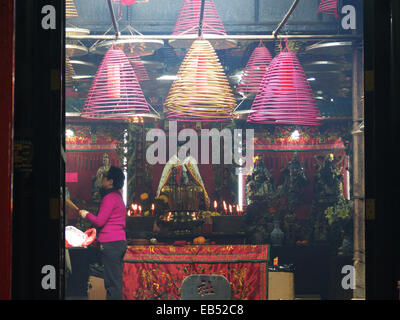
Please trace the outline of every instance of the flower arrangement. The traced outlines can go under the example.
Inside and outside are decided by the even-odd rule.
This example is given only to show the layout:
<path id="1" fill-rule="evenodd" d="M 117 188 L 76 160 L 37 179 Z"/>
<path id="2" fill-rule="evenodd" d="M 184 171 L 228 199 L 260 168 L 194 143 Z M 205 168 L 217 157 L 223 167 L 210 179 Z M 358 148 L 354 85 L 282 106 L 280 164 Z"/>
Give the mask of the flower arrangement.
<path id="1" fill-rule="evenodd" d="M 287 207 L 285 199 L 281 197 L 277 196 L 272 200 L 270 207 L 269 208 L 269 212 L 273 217 L 274 220 L 277 220 L 281 218 L 287 211 Z"/>

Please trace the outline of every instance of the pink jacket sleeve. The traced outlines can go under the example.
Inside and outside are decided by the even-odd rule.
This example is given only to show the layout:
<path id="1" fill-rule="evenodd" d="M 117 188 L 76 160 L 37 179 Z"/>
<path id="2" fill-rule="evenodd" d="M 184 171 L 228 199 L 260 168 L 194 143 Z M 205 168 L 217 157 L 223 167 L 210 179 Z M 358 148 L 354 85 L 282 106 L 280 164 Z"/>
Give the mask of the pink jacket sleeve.
<path id="1" fill-rule="evenodd" d="M 106 196 L 102 201 L 98 215 L 96 216 L 90 213 L 88 213 L 86 217 L 95 227 L 99 227 L 100 228 L 104 226 L 111 214 L 113 207 L 113 201 L 112 197 L 108 197 Z"/>

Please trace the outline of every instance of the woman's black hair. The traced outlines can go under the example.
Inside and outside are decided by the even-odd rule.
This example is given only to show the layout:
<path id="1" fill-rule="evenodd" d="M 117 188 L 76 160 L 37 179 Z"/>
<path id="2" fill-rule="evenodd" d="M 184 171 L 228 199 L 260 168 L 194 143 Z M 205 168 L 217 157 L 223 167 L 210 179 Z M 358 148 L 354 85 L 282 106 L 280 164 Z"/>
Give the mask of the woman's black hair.
<path id="1" fill-rule="evenodd" d="M 121 190 L 124 184 L 125 177 L 123 172 L 122 169 L 114 166 L 111 166 L 106 175 L 107 179 L 112 179 L 113 181 L 113 190 Z"/>

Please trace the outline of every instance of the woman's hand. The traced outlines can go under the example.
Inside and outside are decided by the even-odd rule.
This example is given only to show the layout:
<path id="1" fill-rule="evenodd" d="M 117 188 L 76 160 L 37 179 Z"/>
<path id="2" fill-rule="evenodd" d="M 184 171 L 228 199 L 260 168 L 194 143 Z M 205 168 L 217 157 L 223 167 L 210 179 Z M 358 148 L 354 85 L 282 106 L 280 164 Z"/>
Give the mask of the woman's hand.
<path id="1" fill-rule="evenodd" d="M 86 216 L 89 212 L 85 210 L 79 210 L 79 214 L 84 220 L 86 217 Z"/>

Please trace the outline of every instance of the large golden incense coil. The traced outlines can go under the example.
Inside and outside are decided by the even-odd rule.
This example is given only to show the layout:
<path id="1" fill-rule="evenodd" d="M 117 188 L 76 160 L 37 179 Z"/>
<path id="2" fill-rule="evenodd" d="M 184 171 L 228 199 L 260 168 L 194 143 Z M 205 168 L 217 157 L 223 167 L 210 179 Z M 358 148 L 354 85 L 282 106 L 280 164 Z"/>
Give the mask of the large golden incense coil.
<path id="1" fill-rule="evenodd" d="M 229 121 L 232 117 L 232 113 L 236 104 L 231 88 L 215 51 L 209 41 L 200 39 L 193 42 L 186 55 L 178 71 L 177 78 L 172 85 L 165 103 L 165 107 L 168 120 L 193 121 Z"/>
<path id="2" fill-rule="evenodd" d="M 71 86 L 73 83 L 73 76 L 75 76 L 76 75 L 73 67 L 68 57 L 66 58 L 65 67 L 65 85 L 67 86 Z"/>
<path id="3" fill-rule="evenodd" d="M 73 0 L 66 0 L 65 11 L 66 17 L 67 19 L 70 18 L 78 17 L 78 14 L 76 9 L 75 4 Z"/>

